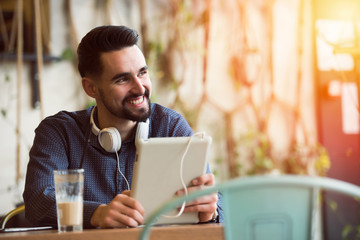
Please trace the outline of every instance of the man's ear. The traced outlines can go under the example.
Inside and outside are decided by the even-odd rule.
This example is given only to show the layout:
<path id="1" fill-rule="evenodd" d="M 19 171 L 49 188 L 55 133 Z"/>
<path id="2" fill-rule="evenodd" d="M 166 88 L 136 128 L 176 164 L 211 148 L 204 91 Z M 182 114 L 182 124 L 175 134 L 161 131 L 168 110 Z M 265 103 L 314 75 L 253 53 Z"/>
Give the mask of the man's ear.
<path id="1" fill-rule="evenodd" d="M 96 98 L 97 96 L 97 88 L 93 80 L 89 78 L 85 77 L 83 77 L 82 80 L 82 86 L 87 95 L 93 98 Z"/>

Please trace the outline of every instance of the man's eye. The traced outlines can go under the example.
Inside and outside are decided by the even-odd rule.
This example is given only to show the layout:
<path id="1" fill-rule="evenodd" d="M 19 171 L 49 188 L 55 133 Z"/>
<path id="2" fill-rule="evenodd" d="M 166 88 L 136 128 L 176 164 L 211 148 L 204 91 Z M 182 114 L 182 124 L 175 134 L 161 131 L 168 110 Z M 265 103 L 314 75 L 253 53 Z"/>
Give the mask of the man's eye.
<path id="1" fill-rule="evenodd" d="M 117 83 L 122 83 L 127 81 L 127 78 L 125 77 L 120 77 L 122 78 L 118 78 L 114 81 Z"/>
<path id="2" fill-rule="evenodd" d="M 147 74 L 149 72 L 146 70 L 144 70 L 140 72 L 139 75 L 139 76 L 143 76 Z"/>

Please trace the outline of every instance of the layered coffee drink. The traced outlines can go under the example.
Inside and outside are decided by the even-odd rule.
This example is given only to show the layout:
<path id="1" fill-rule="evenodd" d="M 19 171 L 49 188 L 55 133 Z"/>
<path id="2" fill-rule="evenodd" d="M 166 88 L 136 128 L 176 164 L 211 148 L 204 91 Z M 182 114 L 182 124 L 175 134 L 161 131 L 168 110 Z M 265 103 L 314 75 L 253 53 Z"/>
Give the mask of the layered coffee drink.
<path id="1" fill-rule="evenodd" d="M 73 226 L 77 225 L 78 226 L 82 225 L 83 219 L 83 205 L 81 201 L 75 201 L 73 202 L 66 202 L 60 203 L 57 205 L 57 209 L 59 217 L 59 224 L 63 226 Z"/>
<path id="2" fill-rule="evenodd" d="M 55 170 L 54 173 L 55 190 L 57 210 L 57 215 L 58 231 L 61 232 L 78 231 L 82 231 L 83 227 L 83 209 L 84 169 L 69 169 L 67 170 Z"/>

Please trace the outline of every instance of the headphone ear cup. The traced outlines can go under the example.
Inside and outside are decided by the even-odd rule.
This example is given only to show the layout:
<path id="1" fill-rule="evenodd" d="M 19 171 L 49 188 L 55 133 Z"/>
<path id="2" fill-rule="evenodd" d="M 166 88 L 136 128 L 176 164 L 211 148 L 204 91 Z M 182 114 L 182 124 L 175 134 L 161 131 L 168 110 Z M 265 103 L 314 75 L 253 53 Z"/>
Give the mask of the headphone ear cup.
<path id="1" fill-rule="evenodd" d="M 138 124 L 135 137 L 135 142 L 137 142 L 137 140 L 142 139 L 146 140 L 148 139 L 149 131 L 149 119 L 148 119 L 144 122 L 138 122 Z"/>
<path id="2" fill-rule="evenodd" d="M 121 139 L 120 134 L 116 128 L 112 127 L 108 128 L 105 128 L 100 131 L 98 135 L 98 140 L 101 146 L 108 152 L 116 152 L 120 150 L 121 144 Z"/>

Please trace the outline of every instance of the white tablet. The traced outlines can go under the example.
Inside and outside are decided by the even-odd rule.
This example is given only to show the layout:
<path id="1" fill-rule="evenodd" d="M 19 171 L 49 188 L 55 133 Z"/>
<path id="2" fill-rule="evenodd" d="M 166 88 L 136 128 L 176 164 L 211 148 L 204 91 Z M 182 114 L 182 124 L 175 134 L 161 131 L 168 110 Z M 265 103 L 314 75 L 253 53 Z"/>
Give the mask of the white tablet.
<path id="1" fill-rule="evenodd" d="M 152 138 L 145 140 L 140 139 L 137 143 L 137 155 L 133 175 L 131 190 L 131 196 L 140 201 L 145 209 L 145 221 L 152 212 L 160 207 L 167 201 L 174 197 L 175 192 L 183 188 L 180 174 L 182 158 L 183 156 L 182 175 L 185 185 L 190 186 L 191 180 L 206 173 L 206 168 L 209 149 L 212 140 L 211 137 L 195 135 L 191 137 L 180 137 Z M 176 209 L 159 218 L 156 224 L 176 224 L 195 223 L 199 222 L 197 213 L 183 213 L 178 217 L 174 217 L 180 212 Z"/>

